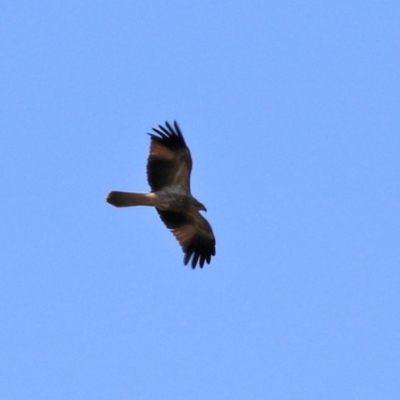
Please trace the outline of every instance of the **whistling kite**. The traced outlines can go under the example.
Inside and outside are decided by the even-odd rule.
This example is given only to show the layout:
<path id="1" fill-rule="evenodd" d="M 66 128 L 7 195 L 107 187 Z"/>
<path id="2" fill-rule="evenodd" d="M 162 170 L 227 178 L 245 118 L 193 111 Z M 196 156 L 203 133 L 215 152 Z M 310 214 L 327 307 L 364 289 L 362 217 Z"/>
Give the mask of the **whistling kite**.
<path id="1" fill-rule="evenodd" d="M 206 207 L 191 195 L 190 186 L 190 175 L 192 167 L 192 160 L 191 155 L 176 120 L 173 128 L 167 121 L 164 127 L 159 124 L 159 129 L 153 128 L 154 133 L 148 133 L 151 137 L 150 152 L 147 163 L 147 177 L 151 189 L 151 193 L 134 193 L 115 191 L 110 192 L 107 198 L 107 202 L 117 207 L 121 207 L 141 205 L 154 206 L 163 222 L 172 232 L 180 244 L 185 254 L 184 259 L 185 266 L 192 258 L 191 265 L 194 269 L 198 262 L 201 268 L 205 262 L 210 263 L 211 257 L 215 255 L 215 240 L 211 226 L 205 218 L 200 214 L 199 210 L 206 211 Z"/>

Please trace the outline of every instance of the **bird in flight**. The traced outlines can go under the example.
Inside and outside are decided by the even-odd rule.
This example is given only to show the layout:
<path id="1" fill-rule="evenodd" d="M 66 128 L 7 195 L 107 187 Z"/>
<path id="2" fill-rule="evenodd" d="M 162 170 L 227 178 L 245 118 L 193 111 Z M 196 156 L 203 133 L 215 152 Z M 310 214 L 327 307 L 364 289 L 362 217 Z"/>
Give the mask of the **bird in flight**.
<path id="1" fill-rule="evenodd" d="M 208 211 L 204 205 L 192 196 L 190 188 L 190 177 L 192 166 L 192 158 L 176 120 L 172 126 L 166 121 L 165 126 L 159 125 L 159 128 L 153 128 L 154 133 L 149 133 L 151 139 L 149 156 L 147 162 L 147 174 L 148 182 L 152 191 L 148 193 L 137 193 L 113 191 L 108 194 L 106 201 L 116 207 L 139 206 L 154 206 L 162 221 L 171 231 L 180 244 L 185 255 L 183 260 L 186 266 L 191 259 L 191 265 L 194 269 L 198 263 L 202 269 L 205 262 L 209 264 L 212 256 L 216 254 L 215 248 L 216 242 L 212 229 L 208 221 L 200 214 L 200 210 Z"/>

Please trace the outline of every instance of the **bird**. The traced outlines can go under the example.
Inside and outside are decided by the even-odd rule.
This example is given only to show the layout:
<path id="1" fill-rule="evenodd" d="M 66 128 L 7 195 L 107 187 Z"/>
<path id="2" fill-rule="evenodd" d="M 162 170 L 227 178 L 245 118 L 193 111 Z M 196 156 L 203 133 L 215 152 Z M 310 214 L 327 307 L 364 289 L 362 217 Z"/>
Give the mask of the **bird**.
<path id="1" fill-rule="evenodd" d="M 167 120 L 164 126 L 160 125 L 156 128 L 152 128 L 150 135 L 150 150 L 147 162 L 147 178 L 151 191 L 147 193 L 137 193 L 117 191 L 111 191 L 106 198 L 107 202 L 116 207 L 143 206 L 153 206 L 164 224 L 173 234 L 179 243 L 184 253 L 184 265 L 190 263 L 193 270 L 197 264 L 202 268 L 205 263 L 210 264 L 211 259 L 216 253 L 216 240 L 211 225 L 202 215 L 199 211 L 207 211 L 206 207 L 191 194 L 190 177 L 193 163 L 190 151 L 185 141 L 178 123 L 174 120 L 173 127 Z"/>

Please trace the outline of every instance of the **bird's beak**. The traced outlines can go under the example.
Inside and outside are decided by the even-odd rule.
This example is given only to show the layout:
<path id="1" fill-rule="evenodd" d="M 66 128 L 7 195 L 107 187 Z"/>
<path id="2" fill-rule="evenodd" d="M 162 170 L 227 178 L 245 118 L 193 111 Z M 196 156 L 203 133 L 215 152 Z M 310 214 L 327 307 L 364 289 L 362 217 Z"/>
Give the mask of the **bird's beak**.
<path id="1" fill-rule="evenodd" d="M 207 212 L 207 210 L 205 206 L 203 204 L 201 210 L 203 210 L 203 211 Z"/>

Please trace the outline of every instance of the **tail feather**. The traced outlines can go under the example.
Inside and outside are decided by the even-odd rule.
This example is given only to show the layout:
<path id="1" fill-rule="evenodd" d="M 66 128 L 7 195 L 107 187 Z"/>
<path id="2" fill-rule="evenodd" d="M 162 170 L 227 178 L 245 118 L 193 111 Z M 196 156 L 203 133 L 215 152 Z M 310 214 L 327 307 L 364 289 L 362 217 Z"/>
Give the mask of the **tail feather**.
<path id="1" fill-rule="evenodd" d="M 113 191 L 108 194 L 106 200 L 108 203 L 117 207 L 140 206 L 138 205 L 149 206 L 154 206 L 154 195 L 151 193 L 133 193 L 127 192 Z"/>

